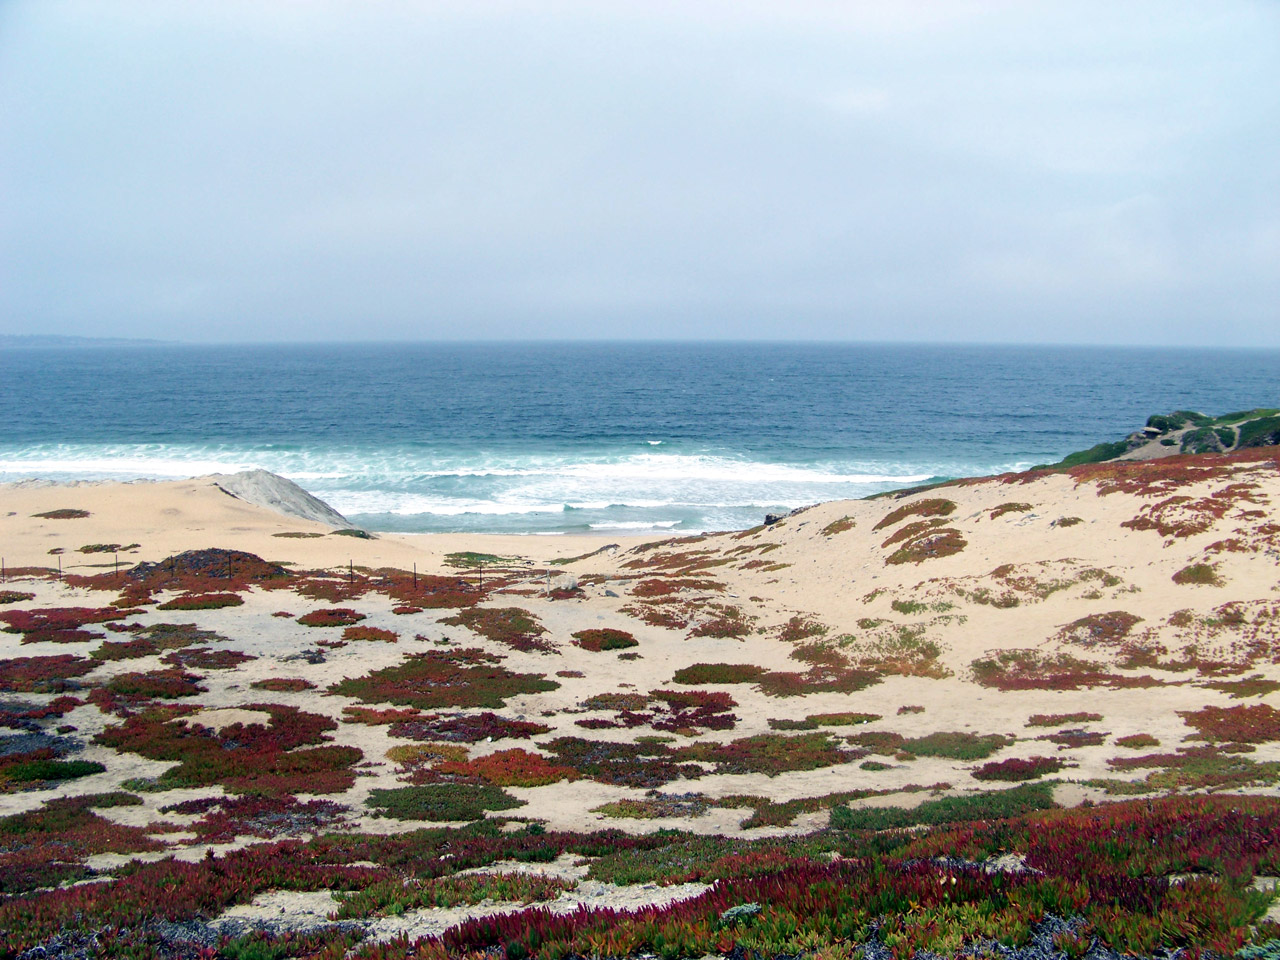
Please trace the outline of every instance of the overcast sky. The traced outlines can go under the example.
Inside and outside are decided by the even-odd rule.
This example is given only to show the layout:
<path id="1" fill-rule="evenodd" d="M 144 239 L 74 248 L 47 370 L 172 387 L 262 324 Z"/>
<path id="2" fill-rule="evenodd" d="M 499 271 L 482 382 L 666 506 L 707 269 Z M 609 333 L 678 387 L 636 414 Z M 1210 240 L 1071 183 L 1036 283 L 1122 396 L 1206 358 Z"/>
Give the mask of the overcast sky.
<path id="1" fill-rule="evenodd" d="M 377 0 L 3 0 L 0 4 L 0 331 L 209 340 L 564 338 L 736 338 L 1280 345 L 1280 3 L 1190 0 L 1019 2 L 676 0 L 381 2 Z"/>

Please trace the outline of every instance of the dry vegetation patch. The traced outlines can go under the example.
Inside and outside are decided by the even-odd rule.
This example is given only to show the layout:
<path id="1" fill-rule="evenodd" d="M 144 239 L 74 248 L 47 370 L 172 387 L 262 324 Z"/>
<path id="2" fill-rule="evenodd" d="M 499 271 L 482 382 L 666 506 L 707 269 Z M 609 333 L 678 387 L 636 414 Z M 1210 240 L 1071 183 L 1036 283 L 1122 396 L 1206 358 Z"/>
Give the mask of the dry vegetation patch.
<path id="1" fill-rule="evenodd" d="M 453 651 L 432 651 L 411 655 L 399 664 L 373 671 L 361 678 L 347 678 L 329 688 L 331 692 L 373 703 L 387 703 L 424 709 L 443 707 L 465 708 L 470 707 L 501 708 L 509 697 L 558 689 L 559 683 L 545 679 L 543 674 L 519 674 L 510 672 L 500 665 L 500 659 L 478 648 Z"/>

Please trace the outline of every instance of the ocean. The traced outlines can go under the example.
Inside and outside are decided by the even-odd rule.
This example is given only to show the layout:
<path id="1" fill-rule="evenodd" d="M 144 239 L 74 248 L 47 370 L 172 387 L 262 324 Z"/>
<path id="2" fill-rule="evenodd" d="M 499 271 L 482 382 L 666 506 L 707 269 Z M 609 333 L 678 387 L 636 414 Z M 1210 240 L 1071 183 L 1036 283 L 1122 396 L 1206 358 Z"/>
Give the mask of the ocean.
<path id="1" fill-rule="evenodd" d="M 1024 469 L 1138 429 L 1150 414 L 1190 408 L 1213 414 L 1280 404 L 1280 355 L 1278 351 L 1017 346 L 772 343 L 541 342 L 122 346 L 70 349 L 0 349 L 0 480 L 177 478 L 260 467 L 292 479 L 362 526 L 374 531 L 624 535 L 668 531 L 673 535 L 744 528 L 760 522 L 765 513 L 942 479 Z"/>

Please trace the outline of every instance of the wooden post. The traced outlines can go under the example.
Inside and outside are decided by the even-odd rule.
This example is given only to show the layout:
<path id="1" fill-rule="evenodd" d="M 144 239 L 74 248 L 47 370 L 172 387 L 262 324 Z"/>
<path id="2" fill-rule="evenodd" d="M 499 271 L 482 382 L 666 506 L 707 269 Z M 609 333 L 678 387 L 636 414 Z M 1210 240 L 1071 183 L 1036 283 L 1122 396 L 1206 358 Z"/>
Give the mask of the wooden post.
<path id="1" fill-rule="evenodd" d="M 349 559 L 349 584 L 353 582 L 354 578 L 353 567 L 353 561 Z"/>
<path id="2" fill-rule="evenodd" d="M 58 556 L 58 577 L 60 581 L 62 578 L 62 571 L 61 555 Z"/>
<path id="3" fill-rule="evenodd" d="M 414 562 L 413 567 L 413 586 L 416 593 L 418 584 L 417 579 L 416 562 Z"/>
<path id="4" fill-rule="evenodd" d="M 114 564 L 115 567 L 114 574 L 118 579 L 119 569 L 118 552 L 113 552 Z"/>
<path id="5" fill-rule="evenodd" d="M 479 588 L 483 589 L 483 563 L 479 561 L 478 566 L 478 584 Z"/>

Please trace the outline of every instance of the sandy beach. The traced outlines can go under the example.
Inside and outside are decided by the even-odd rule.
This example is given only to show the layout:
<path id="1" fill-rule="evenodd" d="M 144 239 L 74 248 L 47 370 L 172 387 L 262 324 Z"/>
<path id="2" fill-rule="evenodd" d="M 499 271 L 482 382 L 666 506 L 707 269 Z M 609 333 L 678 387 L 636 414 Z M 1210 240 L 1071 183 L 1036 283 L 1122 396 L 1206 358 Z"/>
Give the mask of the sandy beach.
<path id="1" fill-rule="evenodd" d="M 65 687 L 78 698 L 58 716 L 65 756 L 102 765 L 99 773 L 0 793 L 0 814 L 33 811 L 52 798 L 135 789 L 141 802 L 102 811 L 111 822 L 147 830 L 162 846 L 140 857 L 194 860 L 256 841 L 250 834 L 211 839 L 198 823 L 221 786 L 173 778 L 178 767 L 120 739 L 139 709 L 160 709 L 153 736 L 172 730 L 277 729 L 276 711 L 302 711 L 331 730 L 314 743 L 351 752 L 334 785 L 288 789 L 298 800 L 336 802 L 332 818 L 297 830 L 398 834 L 433 822 L 427 813 L 398 814 L 388 795 L 463 774 L 504 797 L 487 815 L 568 832 L 614 827 L 639 835 L 666 828 L 746 838 L 804 834 L 824 825 L 834 808 L 911 807 L 940 798 L 971 796 L 1051 773 L 1054 799 L 1064 805 L 1181 791 L 1273 792 L 1280 744 L 1264 738 L 1234 765 L 1203 776 L 1179 767 L 1179 752 L 1205 748 L 1240 709 L 1271 711 L 1280 689 L 1280 543 L 1274 507 L 1280 492 L 1276 457 L 1251 452 L 1214 459 L 1185 458 L 983 479 L 868 500 L 823 503 L 752 530 L 663 541 L 590 537 L 352 536 L 231 497 L 210 480 L 0 488 L 6 631 L 0 634 L 0 679 L 30 659 L 69 655 L 89 671 Z M 248 552 L 287 572 L 263 581 L 167 580 L 145 590 L 114 570 L 214 548 Z M 413 686 L 404 670 L 423 663 L 492 664 L 505 688 L 461 686 L 458 704 Z M 171 676 L 175 666 L 189 675 L 177 699 L 119 699 L 127 680 Z M 78 631 L 44 633 L 31 618 L 68 608 L 107 611 Z M 7 689 L 31 710 L 65 689 L 7 680 Z M 415 574 L 460 597 L 433 608 Z M 130 857 L 104 852 L 85 862 L 104 869 Z M 175 623 L 203 632 L 165 646 Z M 595 751 L 616 756 L 602 767 L 582 759 Z M 202 608 L 201 598 L 230 596 L 229 605 Z M 305 625 L 337 612 L 336 628 Z M 375 676 L 402 678 L 380 689 L 369 684 Z"/>

